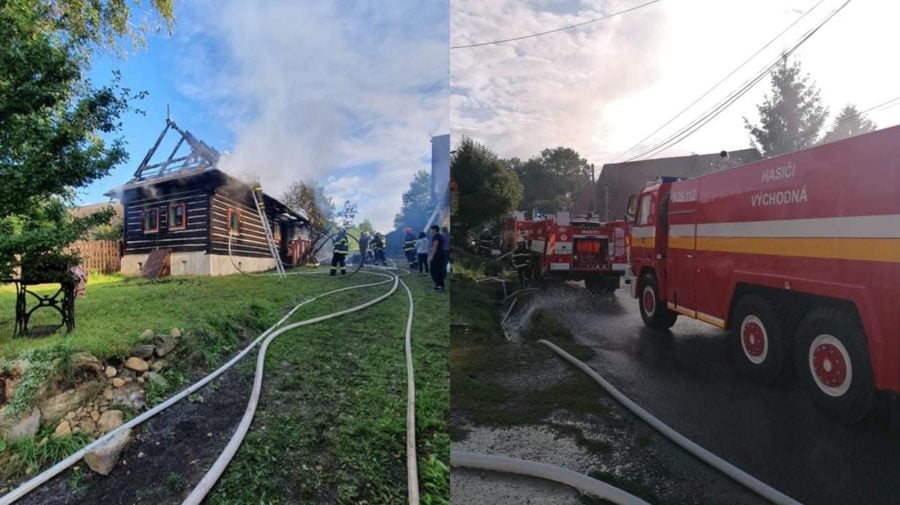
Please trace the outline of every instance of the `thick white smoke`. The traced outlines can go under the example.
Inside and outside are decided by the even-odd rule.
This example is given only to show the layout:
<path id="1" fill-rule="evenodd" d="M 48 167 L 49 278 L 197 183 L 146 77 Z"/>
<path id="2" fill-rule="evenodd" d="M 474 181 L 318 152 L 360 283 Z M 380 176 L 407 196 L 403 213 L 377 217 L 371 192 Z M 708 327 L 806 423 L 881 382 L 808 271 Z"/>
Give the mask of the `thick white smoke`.
<path id="1" fill-rule="evenodd" d="M 222 158 L 220 168 L 242 179 L 259 178 L 265 191 L 277 197 L 295 180 L 319 180 L 338 205 L 347 199 L 358 202 L 361 218 L 369 218 L 381 229 L 388 229 L 401 204 L 401 197 L 418 169 L 430 170 L 430 135 L 449 131 L 448 3 L 444 2 L 419 3 L 414 1 L 381 3 L 268 1 L 254 2 L 227 0 L 191 2 L 178 24 L 194 50 L 185 57 L 183 92 L 216 108 L 236 138 L 231 154 Z M 195 132 L 203 131 L 200 125 L 190 126 Z"/>

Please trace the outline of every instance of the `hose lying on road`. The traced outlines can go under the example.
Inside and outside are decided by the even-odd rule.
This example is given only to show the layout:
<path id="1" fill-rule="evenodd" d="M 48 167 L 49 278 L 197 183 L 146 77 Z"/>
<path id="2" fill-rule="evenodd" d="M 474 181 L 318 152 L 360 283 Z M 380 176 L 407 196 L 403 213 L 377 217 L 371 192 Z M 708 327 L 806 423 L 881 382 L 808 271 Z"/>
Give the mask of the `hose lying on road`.
<path id="1" fill-rule="evenodd" d="M 80 450 L 24 483 L 17 488 L 0 497 L 0 505 L 10 505 L 79 461 L 89 452 L 101 446 L 121 432 L 139 425 L 200 389 L 232 367 L 243 358 L 264 339 L 288 319 L 301 307 L 316 300 L 339 292 L 390 283 L 395 283 L 389 294 L 379 297 L 379 301 L 397 290 L 398 280 L 392 275 L 375 272 L 364 272 L 369 274 L 388 278 L 382 281 L 346 287 L 326 292 L 301 302 L 288 312 L 285 316 L 264 332 L 234 357 L 217 369 L 192 385 L 160 404 L 125 423 L 118 428 L 112 430 Z"/>
<path id="2" fill-rule="evenodd" d="M 595 381 L 612 396 L 630 411 L 678 445 L 698 458 L 759 495 L 776 504 L 782 504 L 799 505 L 799 502 L 787 496 L 738 468 L 693 442 L 663 423 L 624 395 L 587 365 L 550 342 L 540 339 L 538 343 L 544 345 L 580 369 Z"/>
<path id="3" fill-rule="evenodd" d="M 478 454 L 453 450 L 451 454 L 451 465 L 453 466 L 530 476 L 562 483 L 581 491 L 621 505 L 649 505 L 645 501 L 609 484 L 562 467 L 548 464 L 493 455 Z"/>

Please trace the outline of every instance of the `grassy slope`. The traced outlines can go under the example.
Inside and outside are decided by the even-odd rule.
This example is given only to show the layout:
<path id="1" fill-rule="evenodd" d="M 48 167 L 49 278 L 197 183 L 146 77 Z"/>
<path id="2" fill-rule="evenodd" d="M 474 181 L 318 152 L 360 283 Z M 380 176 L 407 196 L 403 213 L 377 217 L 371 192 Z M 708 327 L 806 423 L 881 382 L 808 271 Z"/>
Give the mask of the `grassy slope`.
<path id="1" fill-rule="evenodd" d="M 364 311 L 289 332 L 275 341 L 269 349 L 263 393 L 254 423 L 240 451 L 208 501 L 215 504 L 250 503 L 402 503 L 406 498 L 405 447 L 406 376 L 403 339 L 407 312 L 407 298 L 401 286 L 395 296 Z M 417 439 L 423 503 L 449 503 L 449 431 L 448 295 L 432 293 L 426 278 L 406 277 L 417 303 L 413 328 L 413 349 L 417 391 Z M 291 319 L 302 320 L 372 298 L 385 286 L 344 293 L 313 303 Z"/>
<path id="2" fill-rule="evenodd" d="M 304 297 L 339 286 L 341 281 L 318 276 L 290 276 L 284 280 L 273 277 L 249 277 L 237 275 L 222 277 L 179 277 L 153 281 L 117 276 L 97 276 L 90 279 L 87 288 L 87 295 L 76 300 L 76 329 L 68 336 L 61 330 L 51 336 L 42 338 L 13 338 L 15 303 L 14 289 L 9 285 L 0 289 L 0 357 L 14 357 L 25 349 L 63 344 L 93 353 L 101 359 L 124 356 L 146 328 L 166 334 L 171 327 L 209 332 L 226 320 L 236 320 L 247 328 L 254 329 L 274 323 L 286 309 Z M 35 313 L 47 323 L 51 317 L 51 310 L 44 309 Z"/>

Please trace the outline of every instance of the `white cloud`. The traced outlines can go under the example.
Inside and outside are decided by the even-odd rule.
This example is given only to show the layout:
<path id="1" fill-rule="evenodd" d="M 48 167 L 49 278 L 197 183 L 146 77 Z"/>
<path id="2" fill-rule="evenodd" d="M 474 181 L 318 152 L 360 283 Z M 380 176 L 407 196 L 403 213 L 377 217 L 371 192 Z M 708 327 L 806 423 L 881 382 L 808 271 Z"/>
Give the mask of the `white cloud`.
<path id="1" fill-rule="evenodd" d="M 194 48 L 187 55 L 183 92 L 218 109 L 236 139 L 231 155 L 221 166 L 229 172 L 259 177 L 266 191 L 278 196 L 283 188 L 297 179 L 318 180 L 336 201 L 351 200 L 359 204 L 361 218 L 369 218 L 380 228 L 388 229 L 400 207 L 402 195 L 417 170 L 431 168 L 420 160 L 430 155 L 429 135 L 449 130 L 447 87 L 446 5 L 441 9 L 424 9 L 416 2 L 369 6 L 354 3 L 271 1 L 263 3 L 228 0 L 191 3 L 191 9 L 179 23 Z M 376 172 L 365 178 L 347 176 L 352 166 L 374 165 Z M 389 185 L 369 183 L 380 180 L 390 181 Z"/>
<path id="2" fill-rule="evenodd" d="M 533 157 L 543 147 L 570 146 L 598 165 L 612 160 L 680 111 L 817 2 L 810 0 L 735 2 L 696 0 L 688 2 L 662 2 L 581 28 L 512 43 L 451 51 L 451 121 L 454 144 L 463 133 L 478 139 L 503 156 Z M 893 25 L 900 14 L 900 4 L 893 2 L 852 3 L 796 52 L 804 69 L 821 89 L 823 101 L 836 113 L 848 101 L 864 109 L 899 95 L 900 69 L 884 62 L 883 53 L 900 42 L 900 33 Z M 505 38 L 561 27 L 632 7 L 642 1 L 498 1 L 454 0 L 451 4 L 451 46 Z M 755 119 L 756 107 L 770 87 L 766 78 L 723 114 L 663 156 L 748 147 L 749 140 L 741 117 Z M 707 98 L 654 138 L 658 140 L 697 116 L 798 40 L 801 34 L 841 4 L 844 0 L 826 0 L 821 6 Z M 900 106 L 871 115 L 883 127 L 900 123 Z"/>

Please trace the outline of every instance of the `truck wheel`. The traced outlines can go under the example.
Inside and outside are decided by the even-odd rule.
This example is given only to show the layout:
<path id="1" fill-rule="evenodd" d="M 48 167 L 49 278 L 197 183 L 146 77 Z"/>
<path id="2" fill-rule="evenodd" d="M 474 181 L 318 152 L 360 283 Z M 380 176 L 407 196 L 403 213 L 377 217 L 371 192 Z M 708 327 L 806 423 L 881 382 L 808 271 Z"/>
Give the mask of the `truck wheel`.
<path id="1" fill-rule="evenodd" d="M 675 323 L 677 319 L 677 313 L 670 310 L 660 300 L 657 279 L 651 274 L 646 274 L 641 279 L 639 286 L 639 293 L 640 297 L 639 301 L 640 313 L 645 325 L 653 329 L 664 330 L 671 328 Z"/>
<path id="2" fill-rule="evenodd" d="M 736 305 L 731 332 L 731 340 L 737 366 L 743 374 L 763 384 L 772 384 L 783 378 L 789 355 L 789 346 L 784 329 L 784 323 L 766 299 L 758 295 L 751 294 L 741 298 Z"/>
<path id="3" fill-rule="evenodd" d="M 853 317 L 840 310 L 828 308 L 820 308 L 812 311 L 804 318 L 798 329 L 795 347 L 795 364 L 797 373 L 814 403 L 823 411 L 847 424 L 862 420 L 871 406 L 875 391 L 871 363 L 863 330 Z"/>

